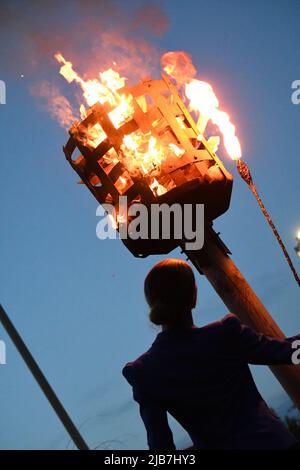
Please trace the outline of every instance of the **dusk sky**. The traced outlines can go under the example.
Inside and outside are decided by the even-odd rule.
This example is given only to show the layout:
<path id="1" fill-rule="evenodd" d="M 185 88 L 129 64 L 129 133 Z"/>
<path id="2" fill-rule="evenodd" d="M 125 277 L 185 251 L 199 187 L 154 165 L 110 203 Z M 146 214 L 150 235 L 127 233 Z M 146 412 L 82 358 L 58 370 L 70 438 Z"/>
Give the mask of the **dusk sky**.
<path id="1" fill-rule="evenodd" d="M 1 261 L 0 300 L 55 390 L 91 448 L 130 449 L 147 449 L 145 431 L 130 389 L 121 372 L 123 365 L 149 349 L 159 329 L 150 325 L 143 293 L 143 280 L 150 267 L 163 256 L 135 259 L 119 240 L 99 240 L 96 236 L 96 201 L 84 185 L 77 185 L 78 177 L 65 160 L 62 149 L 69 135 L 51 115 L 39 91 L 44 82 L 69 98 L 77 109 L 78 87 L 66 84 L 52 55 L 59 49 L 81 74 L 91 78 L 115 62 L 133 84 L 146 75 L 156 78 L 160 76 L 159 56 L 168 51 L 182 50 L 189 53 L 198 72 L 197 77 L 212 84 L 223 109 L 227 111 L 236 125 L 245 160 L 249 165 L 258 190 L 278 229 L 299 273 L 300 261 L 294 251 L 296 231 L 300 226 L 299 182 L 300 106 L 291 103 L 292 81 L 300 79 L 300 2 L 296 0 L 209 0 L 121 1 L 71 0 L 59 1 L 2 0 L 0 10 L 0 79 L 6 82 L 6 104 L 0 105 L 1 133 Z M 252 194 L 237 173 L 234 163 L 221 148 L 218 155 L 235 178 L 230 210 L 215 221 L 214 226 L 232 252 L 232 258 L 287 336 L 300 333 L 299 289 L 277 243 Z M 0 324 L 0 340 L 6 341 L 7 365 L 0 365 L 0 449 L 63 449 L 73 447 L 66 432 L 45 398 Z M 223 317 L 228 311 L 205 278 L 197 273 L 198 303 L 193 319 L 198 327 Z M 267 367 L 252 367 L 258 387 L 268 404 L 275 408 L 286 400 L 286 395 Z M 170 420 L 178 448 L 183 448 L 191 442 L 179 425 Z M 181 257 L 179 249 L 170 256 Z"/>

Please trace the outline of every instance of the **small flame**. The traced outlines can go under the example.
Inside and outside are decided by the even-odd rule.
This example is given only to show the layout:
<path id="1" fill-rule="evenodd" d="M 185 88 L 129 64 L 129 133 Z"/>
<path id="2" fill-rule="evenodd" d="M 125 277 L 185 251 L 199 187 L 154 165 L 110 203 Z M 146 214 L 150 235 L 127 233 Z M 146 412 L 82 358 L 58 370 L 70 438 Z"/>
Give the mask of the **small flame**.
<path id="1" fill-rule="evenodd" d="M 60 74 L 70 83 L 74 81 L 80 85 L 83 91 L 83 95 L 88 105 L 91 106 L 98 102 L 102 104 L 108 103 L 114 108 L 109 114 L 110 119 L 116 128 L 120 127 L 127 119 L 131 117 L 134 111 L 131 95 L 121 95 L 117 92 L 120 88 L 124 87 L 126 78 L 120 76 L 118 72 L 114 71 L 113 69 L 109 69 L 99 74 L 100 80 L 96 79 L 84 81 L 77 72 L 73 70 L 73 64 L 65 59 L 60 52 L 53 57 L 61 64 L 63 64 L 60 69 Z M 84 105 L 82 105 L 80 110 L 82 116 L 86 113 Z"/>
<path id="2" fill-rule="evenodd" d="M 158 181 L 154 178 L 152 183 L 150 184 L 150 188 L 154 193 L 155 195 L 159 196 L 167 192 L 167 189 L 165 187 L 158 183 Z"/>
<path id="3" fill-rule="evenodd" d="M 125 215 L 117 213 L 116 218 L 115 218 L 113 214 L 109 213 L 108 212 L 107 216 L 110 223 L 113 229 L 116 230 L 118 229 L 119 224 L 126 224 L 127 222 L 127 218 Z"/>
<path id="4" fill-rule="evenodd" d="M 180 147 L 173 143 L 170 143 L 169 146 L 169 148 L 173 151 L 176 156 L 177 157 L 181 157 L 184 153 L 184 149 L 180 148 Z"/>

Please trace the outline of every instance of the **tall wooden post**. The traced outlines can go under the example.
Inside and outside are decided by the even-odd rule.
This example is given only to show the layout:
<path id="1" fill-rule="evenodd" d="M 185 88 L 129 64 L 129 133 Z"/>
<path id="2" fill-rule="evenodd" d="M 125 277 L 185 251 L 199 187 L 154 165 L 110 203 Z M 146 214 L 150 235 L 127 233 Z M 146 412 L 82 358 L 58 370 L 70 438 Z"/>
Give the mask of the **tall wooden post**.
<path id="1" fill-rule="evenodd" d="M 199 272 L 205 275 L 230 312 L 236 314 L 244 324 L 248 325 L 256 331 L 275 338 L 285 338 L 284 334 L 269 313 L 263 304 L 229 256 L 230 252 L 218 236 L 211 227 L 207 227 L 205 233 L 205 243 L 203 249 L 199 251 L 189 251 L 183 250 Z M 270 368 L 299 410 L 300 408 L 300 365 L 289 365 L 287 366 L 271 366 Z"/>

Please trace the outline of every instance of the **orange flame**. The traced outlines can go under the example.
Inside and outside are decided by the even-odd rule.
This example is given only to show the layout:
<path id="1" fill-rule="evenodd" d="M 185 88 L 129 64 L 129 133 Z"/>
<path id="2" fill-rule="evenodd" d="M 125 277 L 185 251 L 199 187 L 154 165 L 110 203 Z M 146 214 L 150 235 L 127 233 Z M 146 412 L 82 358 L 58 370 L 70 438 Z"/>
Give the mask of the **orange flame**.
<path id="1" fill-rule="evenodd" d="M 108 115 L 114 126 L 118 128 L 132 117 L 134 113 L 133 99 L 130 94 L 120 94 L 119 90 L 124 87 L 126 78 L 122 77 L 114 69 L 109 69 L 99 74 L 99 79 L 85 80 L 73 69 L 73 64 L 65 59 L 61 53 L 57 53 L 54 58 L 61 64 L 60 73 L 69 83 L 75 82 L 80 85 L 83 91 L 83 96 L 88 106 L 91 106 L 97 102 L 103 103 L 108 103 L 112 109 Z M 121 148 L 123 155 L 123 161 L 128 170 L 129 176 L 146 175 L 158 175 L 161 167 L 162 161 L 170 155 L 179 158 L 185 151 L 173 143 L 162 145 L 150 132 L 145 134 L 138 130 L 125 136 Z M 88 129 L 88 134 L 83 137 L 84 144 L 95 148 L 107 137 L 100 124 L 97 124 Z M 161 185 L 154 183 L 151 188 L 155 194 L 161 194 L 167 190 Z M 88 112 L 83 104 L 80 107 L 80 113 L 82 120 L 86 117 Z M 145 112 L 147 107 L 147 102 L 142 102 L 141 107 Z M 126 181 L 119 182 L 119 187 L 127 187 Z M 113 151 L 107 157 L 111 157 L 110 163 L 116 155 Z"/>
<path id="2" fill-rule="evenodd" d="M 226 112 L 219 110 L 219 102 L 211 85 L 205 82 L 194 79 L 185 85 L 185 94 L 190 101 L 189 104 L 189 109 L 196 112 L 198 116 L 198 125 L 199 131 L 202 135 L 209 119 L 219 128 L 219 129 L 223 136 L 225 149 L 232 159 L 236 159 L 241 158 L 241 147 L 238 139 L 235 133 L 235 125 L 230 121 L 230 117 Z"/>
<path id="3" fill-rule="evenodd" d="M 241 149 L 239 141 L 235 133 L 235 127 L 232 123 L 228 114 L 219 109 L 219 102 L 211 85 L 205 82 L 195 79 L 196 70 L 192 63 L 190 56 L 182 51 L 177 52 L 169 52 L 162 57 L 162 64 L 164 71 L 177 81 L 178 87 L 183 86 L 184 92 L 189 110 L 197 115 L 199 135 L 198 140 L 202 138 L 209 120 L 218 126 L 223 138 L 225 149 L 233 159 L 241 158 Z M 184 149 L 172 142 L 161 142 L 150 132 L 144 133 L 139 129 L 124 137 L 121 147 L 121 158 L 127 169 L 126 175 L 121 176 L 117 183 L 119 192 L 124 192 L 132 183 L 131 177 L 147 175 L 151 180 L 150 188 L 155 195 L 164 194 L 168 189 L 159 183 L 155 177 L 159 176 L 163 160 L 170 158 L 180 158 L 184 153 Z M 116 129 L 132 118 L 134 113 L 133 95 L 122 93 L 121 89 L 125 86 L 126 78 L 111 68 L 99 73 L 99 78 L 84 80 L 73 68 L 73 64 L 65 59 L 60 52 L 55 54 L 55 59 L 61 64 L 60 73 L 69 83 L 75 82 L 81 87 L 86 104 L 90 107 L 99 102 L 108 106 L 108 116 Z M 93 148 L 97 147 L 107 137 L 101 125 L 97 123 L 89 128 L 84 136 L 80 136 L 84 144 Z M 114 149 L 110 149 L 104 158 L 107 165 L 115 163 L 119 158 Z M 219 141 L 219 137 L 209 137 L 208 144 L 212 151 L 216 151 Z M 143 112 L 147 112 L 147 101 L 140 96 L 137 100 Z M 80 107 L 81 120 L 87 117 L 89 111 L 83 103 Z M 185 128 L 180 116 L 176 120 Z"/>
<path id="4" fill-rule="evenodd" d="M 150 188 L 154 193 L 155 195 L 159 196 L 167 192 L 167 190 L 163 185 L 159 184 L 157 180 L 154 178 L 152 183 L 150 184 Z"/>
<path id="5" fill-rule="evenodd" d="M 219 102 L 211 85 L 208 83 L 193 78 L 196 72 L 189 55 L 182 51 L 170 52 L 163 55 L 161 61 L 164 71 L 176 81 L 178 85 L 184 87 L 185 95 L 189 101 L 188 105 L 188 109 L 195 112 L 198 120 L 197 124 L 200 136 L 204 134 L 205 129 L 209 119 L 217 126 L 223 136 L 225 149 L 232 159 L 240 159 L 242 155 L 240 143 L 235 133 L 235 126 L 230 120 L 230 116 L 225 112 L 219 109 Z"/>

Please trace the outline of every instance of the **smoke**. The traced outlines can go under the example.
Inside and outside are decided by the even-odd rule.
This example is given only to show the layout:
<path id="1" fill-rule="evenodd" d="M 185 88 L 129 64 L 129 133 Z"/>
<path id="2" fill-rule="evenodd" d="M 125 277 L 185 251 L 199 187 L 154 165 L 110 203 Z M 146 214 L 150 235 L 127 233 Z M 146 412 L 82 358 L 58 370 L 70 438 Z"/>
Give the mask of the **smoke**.
<path id="1" fill-rule="evenodd" d="M 159 57 L 158 51 L 151 44 L 151 37 L 164 35 L 170 23 L 163 9 L 155 1 L 142 3 L 136 0 L 123 4 L 114 0 L 1 0 L 0 19 L 0 46 L 1 68 L 5 75 L 26 73 L 30 77 L 39 71 L 40 75 L 45 74 L 45 70 L 51 61 L 55 52 L 59 50 L 73 62 L 80 63 L 86 73 L 92 73 L 96 67 L 98 72 L 114 61 L 124 71 L 128 66 L 128 61 L 140 75 L 149 73 Z"/>
<path id="2" fill-rule="evenodd" d="M 165 53 L 161 58 L 161 64 L 163 69 L 173 78 L 174 78 L 179 86 L 191 80 L 196 74 L 196 70 L 192 62 L 192 60 L 189 54 L 183 51 L 174 51 Z"/>
<path id="3" fill-rule="evenodd" d="M 45 109 L 51 116 L 54 119 L 67 131 L 78 117 L 74 116 L 71 104 L 67 98 L 61 94 L 59 88 L 55 85 L 46 81 L 44 82 L 38 83 L 32 86 L 30 90 L 33 95 L 40 99 L 39 103 L 43 109 Z"/>
<path id="4" fill-rule="evenodd" d="M 135 83 L 141 79 L 158 73 L 160 52 L 152 43 L 153 38 L 164 34 L 169 26 L 169 21 L 161 6 L 155 1 L 132 0 L 125 3 L 115 0 L 1 0 L 0 17 L 0 54 L 1 78 L 25 76 L 31 94 L 37 98 L 38 104 L 49 112 L 65 130 L 75 121 L 73 109 L 78 109 L 79 96 L 74 93 L 70 101 L 65 97 L 66 87 L 58 73 L 59 67 L 53 56 L 58 50 L 74 64 L 75 68 L 84 79 L 97 78 L 99 73 L 111 67 L 128 79 L 126 84 Z"/>
<path id="5" fill-rule="evenodd" d="M 135 14 L 133 18 L 133 26 L 141 31 L 148 32 L 152 33 L 158 36 L 165 34 L 169 27 L 169 22 L 168 18 L 161 8 L 161 7 L 155 4 L 148 4 L 139 9 Z"/>
<path id="6" fill-rule="evenodd" d="M 144 37 L 133 37 L 120 29 L 112 29 L 99 34 L 92 47 L 91 54 L 94 57 L 101 57 L 102 70 L 112 67 L 131 82 L 135 83 L 141 78 L 155 74 L 159 69 L 160 52 Z M 90 76 L 97 76 L 99 72 L 99 62 L 94 60 L 90 60 L 85 69 Z"/>

